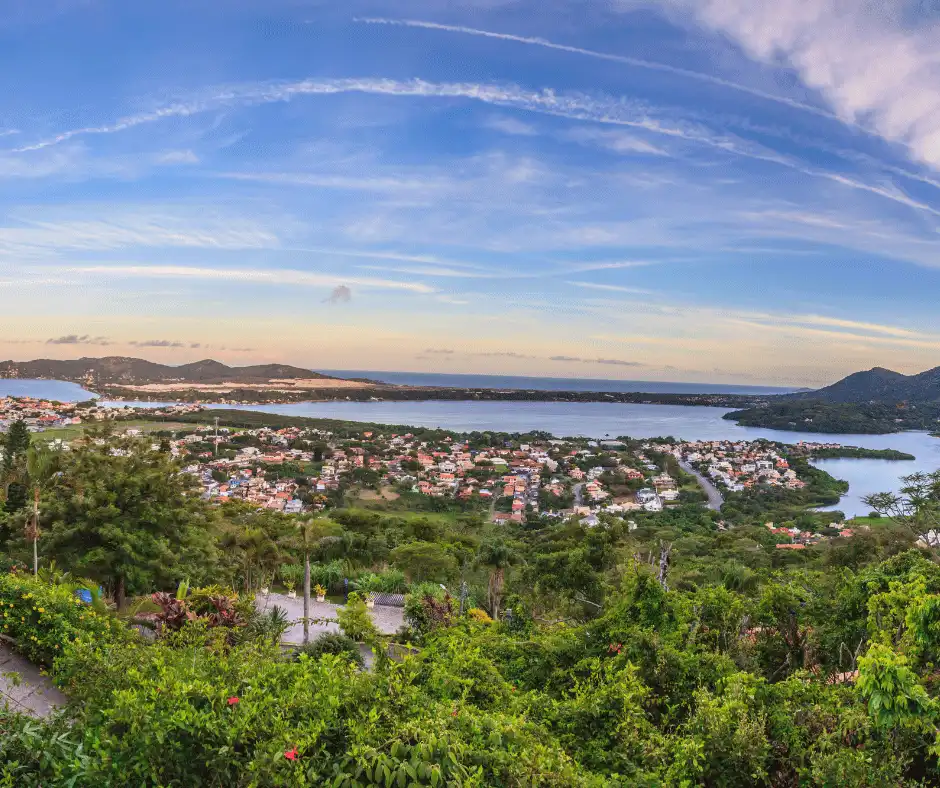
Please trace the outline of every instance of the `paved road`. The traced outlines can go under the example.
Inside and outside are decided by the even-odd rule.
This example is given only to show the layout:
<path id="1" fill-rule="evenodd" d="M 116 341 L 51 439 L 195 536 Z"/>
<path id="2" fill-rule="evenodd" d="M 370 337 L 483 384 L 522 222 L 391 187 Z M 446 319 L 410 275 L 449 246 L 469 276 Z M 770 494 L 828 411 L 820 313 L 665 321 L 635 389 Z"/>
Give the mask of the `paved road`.
<path id="1" fill-rule="evenodd" d="M 573 486 L 574 507 L 577 507 L 583 506 L 583 489 L 586 483 L 580 483 Z"/>
<path id="2" fill-rule="evenodd" d="M 723 503 L 723 497 L 717 488 L 704 476 L 698 471 L 686 462 L 680 461 L 679 465 L 682 470 L 696 478 L 699 484 L 708 496 L 708 501 L 707 508 L 716 511 L 720 510 Z"/>
<path id="3" fill-rule="evenodd" d="M 259 593 L 256 597 L 256 606 L 263 611 L 276 605 L 286 610 L 289 618 L 295 622 L 282 638 L 284 644 L 301 644 L 303 635 L 303 600 L 301 595 L 294 599 L 287 596 L 274 593 L 264 596 Z M 310 619 L 334 619 L 320 623 L 310 622 L 311 641 L 321 634 L 329 632 L 339 632 L 339 626 L 335 623 L 336 613 L 340 606 L 325 602 L 319 604 L 314 598 L 311 602 Z M 385 635 L 394 635 L 403 625 L 403 608 L 380 605 L 376 605 L 369 613 L 380 632 Z"/>
<path id="4" fill-rule="evenodd" d="M 46 718 L 58 707 L 68 702 L 66 696 L 53 686 L 50 680 L 41 674 L 38 668 L 14 652 L 5 643 L 0 643 L 0 706 L 7 705 L 11 710 Z"/>

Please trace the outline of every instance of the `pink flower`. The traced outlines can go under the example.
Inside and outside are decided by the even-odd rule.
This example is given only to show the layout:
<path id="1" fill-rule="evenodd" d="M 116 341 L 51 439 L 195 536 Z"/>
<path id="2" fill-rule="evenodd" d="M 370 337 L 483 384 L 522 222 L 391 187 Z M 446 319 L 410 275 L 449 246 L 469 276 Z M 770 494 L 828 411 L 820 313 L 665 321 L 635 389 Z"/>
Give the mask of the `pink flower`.
<path id="1" fill-rule="evenodd" d="M 284 757 L 291 761 L 295 761 L 298 756 L 298 751 L 296 747 L 291 749 L 284 752 Z"/>
<path id="2" fill-rule="evenodd" d="M 239 703 L 240 700 L 237 696 L 233 696 L 228 698 L 227 702 L 229 706 L 233 706 Z"/>

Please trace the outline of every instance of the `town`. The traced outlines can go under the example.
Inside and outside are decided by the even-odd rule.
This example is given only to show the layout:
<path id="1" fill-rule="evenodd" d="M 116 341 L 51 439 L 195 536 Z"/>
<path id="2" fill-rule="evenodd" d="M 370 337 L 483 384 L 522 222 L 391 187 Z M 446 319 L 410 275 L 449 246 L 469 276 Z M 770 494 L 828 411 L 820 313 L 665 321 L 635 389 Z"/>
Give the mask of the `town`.
<path id="1" fill-rule="evenodd" d="M 575 519 L 588 528 L 602 524 L 601 516 L 627 518 L 638 513 L 655 513 L 692 503 L 720 510 L 724 495 L 772 487 L 800 491 L 808 485 L 792 465 L 821 451 L 839 451 L 845 448 L 836 443 L 780 444 L 768 441 L 681 441 L 665 438 L 638 441 L 626 437 L 599 441 L 582 438 L 558 439 L 543 435 L 491 445 L 458 434 L 370 430 L 336 433 L 326 429 L 305 426 L 244 428 L 218 426 L 210 411 L 192 403 L 154 408 L 126 406 L 108 409 L 93 402 L 69 404 L 11 396 L 0 400 L 0 430 L 20 418 L 32 432 L 54 436 L 47 444 L 65 451 L 86 425 L 104 424 L 130 439 L 150 440 L 152 448 L 170 452 L 199 482 L 204 500 L 215 503 L 235 501 L 291 515 L 350 505 L 399 505 L 420 510 L 478 512 L 496 524 Z M 772 533 L 781 537 L 780 549 L 800 549 L 822 538 L 817 531 L 769 525 Z M 183 424 L 173 420 L 195 414 L 205 418 Z M 842 537 L 852 533 L 841 527 Z"/>

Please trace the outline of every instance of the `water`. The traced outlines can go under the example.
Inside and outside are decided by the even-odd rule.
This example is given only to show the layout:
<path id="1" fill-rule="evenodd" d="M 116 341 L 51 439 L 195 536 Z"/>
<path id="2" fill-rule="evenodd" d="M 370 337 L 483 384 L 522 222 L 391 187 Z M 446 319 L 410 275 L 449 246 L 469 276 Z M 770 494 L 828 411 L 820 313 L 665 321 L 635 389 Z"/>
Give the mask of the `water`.
<path id="1" fill-rule="evenodd" d="M 624 435 L 639 438 L 669 436 L 689 440 L 750 440 L 764 438 L 786 443 L 809 442 L 832 442 L 874 449 L 895 449 L 914 455 L 915 461 L 894 461 L 858 459 L 821 460 L 816 464 L 836 477 L 848 481 L 851 489 L 836 508 L 851 516 L 867 514 L 869 510 L 860 499 L 871 493 L 898 490 L 900 476 L 918 472 L 931 472 L 940 468 L 940 440 L 922 432 L 909 432 L 886 435 L 826 435 L 740 426 L 721 417 L 729 410 L 719 408 L 608 403 L 468 402 L 424 402 L 342 402 L 247 406 L 242 409 L 289 415 L 444 428 L 459 431 L 493 431 L 516 432 L 543 430 L 558 436 L 614 437 Z"/>
<path id="2" fill-rule="evenodd" d="M 54 380 L 12 379 L 0 379 L 0 396 L 30 397 L 60 402 L 80 402 L 95 398 L 94 394 L 84 389 L 80 385 L 69 382 Z"/>
<path id="3" fill-rule="evenodd" d="M 736 384 L 716 384 L 572 378 L 558 378 L 490 375 L 347 370 L 316 370 L 328 375 L 344 378 L 365 378 L 395 385 L 499 389 L 519 389 L 553 391 L 626 392 L 692 394 L 715 393 L 765 395 L 795 392 L 797 387 L 777 387 Z"/>
<path id="4" fill-rule="evenodd" d="M 512 432 L 543 430 L 559 436 L 581 435 L 596 438 L 626 435 L 639 438 L 671 435 L 686 440 L 750 440 L 762 437 L 790 444 L 801 440 L 839 443 L 877 449 L 892 448 L 915 455 L 916 461 L 899 461 L 839 459 L 818 461 L 818 466 L 850 483 L 850 490 L 837 507 L 850 516 L 868 513 L 860 498 L 870 493 L 897 490 L 900 476 L 918 472 L 932 472 L 940 467 L 940 440 L 923 433 L 911 432 L 888 435 L 825 435 L 743 427 L 721 418 L 728 410 L 717 408 L 607 403 L 476 402 L 429 402 L 342 402 L 244 406 L 240 409 L 291 415 L 443 428 L 462 431 L 485 430 Z M 92 395 L 76 384 L 54 381 L 0 380 L 0 393 L 68 401 L 88 400 Z M 117 406 L 130 405 L 157 407 L 161 403 L 113 403 Z"/>

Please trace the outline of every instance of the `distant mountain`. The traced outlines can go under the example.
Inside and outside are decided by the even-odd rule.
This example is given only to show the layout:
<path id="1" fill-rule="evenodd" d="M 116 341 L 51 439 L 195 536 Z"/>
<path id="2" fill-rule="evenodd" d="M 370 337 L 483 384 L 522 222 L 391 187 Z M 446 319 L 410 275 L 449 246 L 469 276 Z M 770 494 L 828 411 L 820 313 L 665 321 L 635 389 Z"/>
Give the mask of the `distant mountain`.
<path id="1" fill-rule="evenodd" d="M 0 378 L 41 379 L 56 379 L 91 385 L 143 385 L 153 383 L 262 383 L 276 379 L 335 379 L 310 370 L 289 365 L 271 364 L 240 367 L 231 367 L 210 359 L 179 366 L 170 366 L 137 358 L 112 356 L 101 358 L 83 358 L 75 360 L 62 360 L 42 359 L 24 362 L 8 361 L 0 362 Z"/>
<path id="2" fill-rule="evenodd" d="M 940 367 L 914 375 L 905 375 L 881 367 L 877 367 L 867 371 L 855 373 L 827 387 L 810 392 L 785 395 L 784 399 L 793 400 L 813 400 L 832 403 L 861 403 L 940 402 Z"/>

